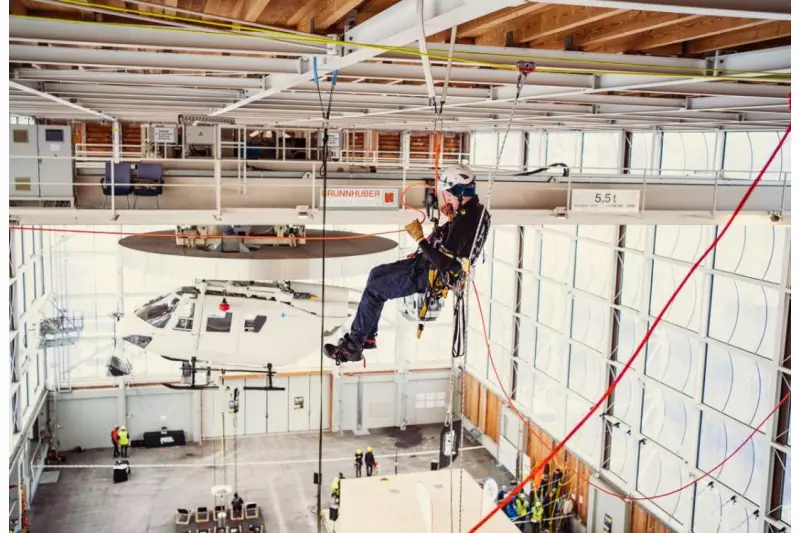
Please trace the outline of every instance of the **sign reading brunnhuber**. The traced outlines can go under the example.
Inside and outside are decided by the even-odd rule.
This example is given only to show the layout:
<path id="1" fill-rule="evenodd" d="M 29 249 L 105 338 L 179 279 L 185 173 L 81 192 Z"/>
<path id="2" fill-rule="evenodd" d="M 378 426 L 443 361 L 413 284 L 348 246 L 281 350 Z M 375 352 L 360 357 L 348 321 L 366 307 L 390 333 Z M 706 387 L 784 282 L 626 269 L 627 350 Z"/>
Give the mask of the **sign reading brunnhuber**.
<path id="1" fill-rule="evenodd" d="M 327 208 L 332 209 L 397 209 L 399 205 L 399 189 L 395 188 L 375 187 L 327 187 Z M 324 190 L 320 188 L 319 204 L 318 208 L 322 209 L 324 202 Z"/>

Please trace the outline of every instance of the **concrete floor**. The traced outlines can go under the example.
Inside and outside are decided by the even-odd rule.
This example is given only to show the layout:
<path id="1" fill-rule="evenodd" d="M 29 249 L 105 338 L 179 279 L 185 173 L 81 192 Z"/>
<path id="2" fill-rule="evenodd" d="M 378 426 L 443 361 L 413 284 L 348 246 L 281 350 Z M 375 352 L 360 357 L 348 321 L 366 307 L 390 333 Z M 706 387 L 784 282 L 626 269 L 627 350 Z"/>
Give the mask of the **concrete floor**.
<path id="1" fill-rule="evenodd" d="M 234 486 L 233 443 L 229 438 L 226 445 L 227 480 L 223 480 L 221 445 L 219 441 L 166 449 L 130 449 L 132 475 L 126 483 L 112 484 L 111 450 L 95 450 L 69 454 L 67 465 L 89 465 L 85 468 L 63 468 L 58 482 L 39 486 L 31 512 L 32 531 L 46 531 L 50 533 L 171 533 L 175 532 L 174 515 L 176 508 L 214 507 L 211 486 L 226 484 Z M 313 483 L 313 474 L 317 469 L 318 435 L 313 433 L 239 437 L 238 442 L 239 463 L 236 488 L 245 501 L 254 501 L 262 507 L 268 532 L 316 532 L 316 487 Z M 352 457 L 356 448 L 373 447 L 383 474 L 394 473 L 394 438 L 388 429 L 365 436 L 355 436 L 350 432 L 323 435 L 323 509 L 329 505 L 331 479 L 340 471 L 347 477 L 354 476 Z M 414 448 L 399 449 L 398 472 L 428 471 L 431 460 L 438 457 L 438 437 L 440 426 L 423 428 L 423 442 Z M 491 475 L 501 484 L 509 482 L 511 476 L 483 448 L 464 451 L 464 468 L 477 480 Z M 215 458 L 218 466 L 215 481 L 213 468 L 201 465 L 213 464 Z M 465 447 L 477 446 L 466 434 Z"/>

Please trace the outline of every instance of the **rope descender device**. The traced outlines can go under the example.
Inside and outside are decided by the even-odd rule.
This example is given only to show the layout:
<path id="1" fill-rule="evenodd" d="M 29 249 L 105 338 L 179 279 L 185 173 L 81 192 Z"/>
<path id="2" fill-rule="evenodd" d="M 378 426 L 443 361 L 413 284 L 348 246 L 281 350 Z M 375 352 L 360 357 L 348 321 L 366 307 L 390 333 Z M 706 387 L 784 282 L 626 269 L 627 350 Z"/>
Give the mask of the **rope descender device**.
<path id="1" fill-rule="evenodd" d="M 535 62 L 531 61 L 520 61 L 517 63 L 517 67 L 519 74 L 517 82 L 517 88 L 520 89 L 524 84 L 528 75 L 532 73 L 536 70 L 536 66 Z"/>

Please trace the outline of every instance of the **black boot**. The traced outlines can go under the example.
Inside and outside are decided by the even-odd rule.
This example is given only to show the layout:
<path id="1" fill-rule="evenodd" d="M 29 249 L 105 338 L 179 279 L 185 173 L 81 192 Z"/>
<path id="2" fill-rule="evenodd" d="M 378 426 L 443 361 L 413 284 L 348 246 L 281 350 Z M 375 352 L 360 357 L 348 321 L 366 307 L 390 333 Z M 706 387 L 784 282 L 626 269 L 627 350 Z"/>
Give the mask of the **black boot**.
<path id="1" fill-rule="evenodd" d="M 324 352 L 327 357 L 335 360 L 337 365 L 346 362 L 357 362 L 363 360 L 362 347 L 356 343 L 350 338 L 349 334 L 345 334 L 337 345 L 329 344 L 324 344 Z"/>

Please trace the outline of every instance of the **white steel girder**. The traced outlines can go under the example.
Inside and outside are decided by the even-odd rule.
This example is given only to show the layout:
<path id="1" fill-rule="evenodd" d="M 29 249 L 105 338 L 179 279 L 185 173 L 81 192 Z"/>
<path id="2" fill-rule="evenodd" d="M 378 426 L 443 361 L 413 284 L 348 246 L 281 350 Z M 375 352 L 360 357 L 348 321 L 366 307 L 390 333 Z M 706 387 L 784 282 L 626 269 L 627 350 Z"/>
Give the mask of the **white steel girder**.
<path id="1" fill-rule="evenodd" d="M 210 29 L 206 31 L 187 31 L 175 28 L 137 26 L 129 24 L 100 23 L 88 21 L 75 21 L 25 18 L 11 16 L 9 20 L 9 40 L 24 42 L 78 45 L 87 45 L 140 48 L 145 44 L 150 48 L 161 48 L 175 50 L 239 53 L 255 53 L 289 55 L 322 55 L 327 52 L 324 45 L 279 41 L 269 39 L 270 34 L 259 32 L 243 32 L 239 35 L 229 32 L 216 32 Z"/>
<path id="2" fill-rule="evenodd" d="M 9 84 L 10 88 L 18 90 L 33 95 L 37 97 L 46 99 L 61 105 L 69 107 L 105 120 L 116 121 L 116 118 L 96 110 L 86 107 L 74 102 L 53 95 L 19 83 L 9 79 Z"/>
<path id="3" fill-rule="evenodd" d="M 651 11 L 723 17 L 733 17 L 778 20 L 790 20 L 791 10 L 790 0 L 763 0 L 756 2 L 749 0 L 552 0 L 548 0 L 548 4 L 555 4 L 578 5 L 603 8 L 633 10 Z"/>
<path id="4" fill-rule="evenodd" d="M 352 41 L 383 46 L 402 46 L 414 41 L 417 37 L 417 25 L 416 0 L 401 0 L 400 2 L 347 32 L 345 36 L 345 42 Z M 489 2 L 485 0 L 429 0 L 425 6 L 426 17 L 425 22 L 425 36 L 431 35 L 507 7 L 524 4 L 524 0 L 493 0 Z M 313 79 L 314 73 L 310 69 L 299 75 L 265 80 L 269 86 L 253 95 L 211 112 L 211 116 L 220 115 Z M 335 70 L 341 70 L 377 56 L 384 52 L 383 48 L 362 48 L 318 66 L 320 76 L 328 74 Z M 357 77 L 368 77 L 353 74 Z"/>

